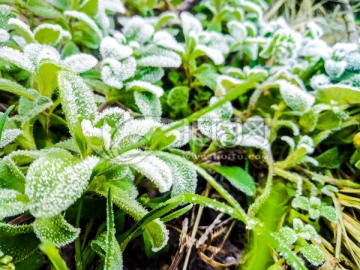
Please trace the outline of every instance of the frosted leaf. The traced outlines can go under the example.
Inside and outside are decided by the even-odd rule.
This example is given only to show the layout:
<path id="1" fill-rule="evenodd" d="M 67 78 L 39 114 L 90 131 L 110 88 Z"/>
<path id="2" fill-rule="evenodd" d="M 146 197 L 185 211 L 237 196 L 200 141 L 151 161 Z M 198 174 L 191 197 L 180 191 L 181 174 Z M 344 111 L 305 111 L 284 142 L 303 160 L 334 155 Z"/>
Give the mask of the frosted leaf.
<path id="1" fill-rule="evenodd" d="M 227 23 L 227 26 L 230 34 L 239 42 L 243 42 L 247 36 L 248 35 L 246 27 L 241 23 L 237 21 L 231 21 Z"/>
<path id="2" fill-rule="evenodd" d="M 310 86 L 315 90 L 316 90 L 324 86 L 331 84 L 331 81 L 329 77 L 324 74 L 320 74 L 312 77 L 310 81 Z"/>
<path id="3" fill-rule="evenodd" d="M 104 147 L 107 151 L 110 147 L 111 145 L 111 127 L 106 124 L 101 127 L 102 128 L 97 128 L 92 125 L 91 121 L 87 120 L 83 120 L 81 123 L 81 126 L 83 134 L 88 140 L 89 143 L 93 145 Z"/>
<path id="4" fill-rule="evenodd" d="M 176 68 L 177 68 L 182 64 L 180 56 L 176 53 L 172 51 L 158 47 L 155 47 L 150 49 L 146 50 L 146 53 L 141 56 L 137 61 L 138 66 L 153 67 Z"/>
<path id="5" fill-rule="evenodd" d="M 151 118 L 155 120 L 159 121 L 162 113 L 162 110 L 160 100 L 157 96 L 151 93 L 142 93 L 135 91 L 134 94 L 135 102 L 138 107 L 140 111 L 145 117 L 146 118 Z"/>
<path id="6" fill-rule="evenodd" d="M 319 39 L 323 34 L 324 33 L 322 29 L 319 25 L 314 22 L 309 22 L 306 26 L 308 33 L 308 35 L 312 37 L 314 39 Z"/>
<path id="7" fill-rule="evenodd" d="M 171 197 L 186 193 L 195 193 L 195 191 L 197 184 L 197 175 L 195 170 L 181 163 L 168 159 L 164 159 L 165 162 L 170 166 L 172 173 L 174 182 L 171 191 Z"/>
<path id="8" fill-rule="evenodd" d="M 93 169 L 99 160 L 97 157 L 88 157 L 82 161 L 78 161 L 70 154 L 67 151 L 63 150 L 62 154 L 56 153 L 49 153 L 41 157 L 32 163 L 29 167 L 26 177 L 25 193 L 29 198 L 29 211 L 36 217 L 40 217 L 47 218 L 55 216 L 65 210 L 79 198 L 87 186 L 89 180 Z"/>
<path id="9" fill-rule="evenodd" d="M 321 190 L 323 194 L 330 196 L 330 197 L 334 195 L 334 193 L 337 193 L 339 191 L 337 187 L 330 185 L 325 185 Z"/>
<path id="10" fill-rule="evenodd" d="M 60 214 L 50 218 L 36 218 L 33 224 L 34 231 L 37 237 L 43 242 L 49 242 L 53 243 L 56 247 L 61 247 L 71 243 L 78 237 L 80 233 L 80 229 L 74 227 L 65 220 L 63 216 Z"/>
<path id="11" fill-rule="evenodd" d="M 301 196 L 300 196 L 293 199 L 291 204 L 293 208 L 299 208 L 305 210 L 310 210 L 310 203 L 308 198 Z"/>
<path id="12" fill-rule="evenodd" d="M 184 124 L 186 125 L 183 125 L 179 128 L 169 133 L 175 135 L 176 138 L 175 141 L 170 144 L 169 147 L 179 147 L 183 146 L 188 143 L 191 140 L 192 136 L 192 132 L 191 127 L 192 126 Z M 177 124 L 177 122 L 174 122 L 170 124 L 167 126 L 171 126 Z M 164 129 L 166 127 L 165 125 Z"/>
<path id="13" fill-rule="evenodd" d="M 104 58 L 114 58 L 118 60 L 121 60 L 128 57 L 132 55 L 133 51 L 131 47 L 120 44 L 119 44 L 117 40 L 111 37 L 107 36 L 107 37 L 103 38 L 100 45 L 100 53 L 103 59 Z"/>
<path id="14" fill-rule="evenodd" d="M 11 37 L 14 42 L 20 47 L 18 48 L 24 48 L 27 44 L 26 40 L 21 36 L 15 35 L 14 35 Z"/>
<path id="15" fill-rule="evenodd" d="M 216 50 L 222 54 L 226 54 L 230 52 L 229 44 L 228 45 L 229 39 L 228 41 L 229 36 L 226 36 L 216 32 L 211 31 L 209 32 L 202 32 L 199 36 L 199 43 L 208 47 L 212 49 Z M 232 42 L 231 42 L 230 43 L 234 43 Z"/>
<path id="16" fill-rule="evenodd" d="M 151 83 L 155 83 L 161 80 L 164 75 L 164 71 L 162 68 L 158 67 L 146 67 L 139 70 L 137 70 L 137 76 L 140 81 L 145 81 Z"/>
<path id="17" fill-rule="evenodd" d="M 27 210 L 27 203 L 26 205 L 27 200 L 26 196 L 15 190 L 9 189 L 0 189 L 0 220 L 4 219 L 4 218 L 17 215 L 23 213 Z"/>
<path id="18" fill-rule="evenodd" d="M 0 29 L 0 41 L 1 43 L 4 42 L 8 41 L 10 38 L 10 36 L 7 30 L 3 29 Z"/>
<path id="19" fill-rule="evenodd" d="M 94 120 L 97 110 L 92 90 L 86 85 L 82 78 L 75 74 L 71 72 L 63 71 L 58 72 L 58 78 L 60 97 L 65 115 L 68 122 L 70 131 L 73 136 L 75 135 L 77 129 L 80 125 L 81 121 L 84 119 Z"/>
<path id="20" fill-rule="evenodd" d="M 153 38 L 153 42 L 157 45 L 164 48 L 173 50 L 179 52 L 183 52 L 184 50 L 184 49 L 176 40 L 171 34 L 164 30 L 162 30 L 155 33 Z"/>
<path id="21" fill-rule="evenodd" d="M 115 133 L 114 145 L 118 147 L 120 146 L 124 146 L 136 142 L 146 135 L 149 131 L 154 130 L 159 127 L 161 126 L 161 124 L 151 119 L 147 119 L 141 120 L 133 119 L 127 121 L 121 125 L 118 126 L 118 129 L 116 135 Z"/>
<path id="22" fill-rule="evenodd" d="M 104 0 L 100 2 L 102 3 L 101 4 L 105 10 L 107 10 L 111 12 L 117 12 L 122 14 L 125 13 L 125 9 L 123 4 L 122 1 L 118 0 Z"/>
<path id="23" fill-rule="evenodd" d="M 58 63 L 60 60 L 60 55 L 55 48 L 52 47 L 47 45 L 43 45 L 35 43 L 33 43 L 28 45 L 24 48 L 24 52 L 26 56 L 30 59 L 34 66 L 38 66 L 43 60 L 50 60 L 51 62 Z"/>
<path id="24" fill-rule="evenodd" d="M 3 60 L 14 65 L 18 67 L 26 70 L 30 72 L 33 72 L 35 68 L 34 67 L 30 60 L 21 52 L 17 50 L 5 46 L 0 48 L 0 60 Z"/>
<path id="25" fill-rule="evenodd" d="M 288 227 L 282 227 L 279 231 L 277 235 L 278 240 L 283 244 L 287 245 L 291 245 L 291 244 L 295 243 L 298 238 L 294 230 Z"/>
<path id="26" fill-rule="evenodd" d="M 334 45 L 332 49 L 333 49 L 333 53 L 332 57 L 337 60 L 341 60 L 348 54 L 357 50 L 358 49 L 358 45 L 354 43 L 338 43 Z"/>
<path id="27" fill-rule="evenodd" d="M 112 107 L 114 108 L 108 108 L 103 111 L 97 115 L 94 122 L 97 127 L 103 126 L 105 124 L 109 125 L 110 127 L 115 128 L 119 125 L 130 119 L 130 114 L 122 109 L 121 109 L 117 107 Z"/>
<path id="28" fill-rule="evenodd" d="M 100 39 L 104 36 L 103 35 L 100 29 L 94 21 L 86 14 L 85 13 L 73 10 L 68 10 L 64 12 L 65 16 L 76 19 L 83 22 L 91 28 L 96 34 Z"/>
<path id="29" fill-rule="evenodd" d="M 295 146 L 295 144 L 294 139 L 288 136 L 283 136 L 282 135 L 281 140 L 287 142 L 290 147 L 292 153 L 293 150 L 294 152 Z"/>
<path id="30" fill-rule="evenodd" d="M 140 81 L 134 80 L 127 84 L 127 88 L 128 90 L 141 91 L 139 92 L 147 91 L 153 94 L 158 97 L 161 97 L 165 91 L 160 87 L 144 81 Z"/>
<path id="31" fill-rule="evenodd" d="M 192 30 L 193 31 L 196 33 L 200 33 L 202 30 L 202 26 L 199 20 L 191 14 L 188 12 L 182 12 L 180 15 L 181 20 L 182 24 L 182 28 L 185 36 L 189 36 L 189 34 Z"/>
<path id="32" fill-rule="evenodd" d="M 79 150 L 73 139 L 74 138 L 69 138 L 69 139 L 62 141 L 59 142 L 54 145 L 55 148 L 59 148 L 69 150 L 67 151 L 71 151 L 75 153 L 79 153 Z"/>
<path id="33" fill-rule="evenodd" d="M 314 103 L 315 101 L 315 97 L 310 94 L 304 91 L 297 86 L 284 80 L 279 80 L 278 83 L 279 84 L 280 92 L 284 100 L 284 101 L 292 110 L 300 112 L 305 112 L 309 110 Z"/>
<path id="34" fill-rule="evenodd" d="M 119 89 L 123 87 L 123 85 L 122 81 L 126 80 L 134 76 L 136 69 L 136 62 L 134 58 L 130 57 L 120 62 L 115 59 L 111 58 L 106 58 L 103 62 L 102 71 L 101 69 L 102 78 L 107 85 L 114 87 Z"/>
<path id="35" fill-rule="evenodd" d="M 332 53 L 332 49 L 328 46 L 326 42 L 320 39 L 315 39 L 317 40 L 311 40 L 306 43 L 301 49 L 299 54 L 302 56 L 309 57 L 314 57 L 318 58 L 329 59 L 330 58 Z"/>
<path id="36" fill-rule="evenodd" d="M 335 61 L 331 59 L 329 59 L 325 61 L 325 65 L 324 65 L 326 73 L 331 77 L 329 78 L 337 79 L 341 77 L 341 76 L 344 72 L 347 65 L 346 61 Z"/>
<path id="37" fill-rule="evenodd" d="M 24 97 L 20 97 L 18 110 L 19 114 L 17 116 L 20 121 L 22 126 L 28 121 L 34 118 L 45 110 L 53 105 L 53 103 L 51 99 L 47 97 L 41 96 L 38 94 L 32 96 L 36 99 L 32 101 Z"/>
<path id="38" fill-rule="evenodd" d="M 143 43 L 149 40 L 152 36 L 154 32 L 155 31 L 153 26 L 147 23 L 141 18 L 137 16 L 134 16 L 126 23 L 124 27 L 122 33 L 126 36 L 127 40 L 134 40 L 140 43 Z"/>
<path id="39" fill-rule="evenodd" d="M 109 189 L 107 201 L 106 215 L 107 229 L 105 241 L 106 246 L 105 247 L 105 255 L 104 270 L 115 270 L 122 269 L 123 267 L 122 255 L 120 247 L 115 235 L 116 231 L 115 229 L 114 216 L 113 208 L 112 203 L 111 189 Z"/>
<path id="40" fill-rule="evenodd" d="M 321 250 L 317 247 L 313 245 L 308 245 L 301 247 L 299 250 L 300 252 L 312 265 L 317 266 L 321 265 L 324 261 L 325 260 L 324 255 Z"/>
<path id="41" fill-rule="evenodd" d="M 54 24 L 43 23 L 36 27 L 33 32 L 34 32 L 34 37 L 39 43 L 44 44 L 55 45 L 59 43 L 62 37 L 62 33 L 63 29 L 60 25 Z"/>
<path id="42" fill-rule="evenodd" d="M 4 129 L 1 136 L 0 141 L 0 149 L 14 141 L 22 132 L 20 129 Z"/>
<path id="43" fill-rule="evenodd" d="M 34 35 L 29 26 L 21 20 L 16 18 L 10 18 L 8 22 L 9 27 L 16 30 L 19 34 L 20 33 L 27 42 L 33 42 L 34 40 Z"/>
<path id="44" fill-rule="evenodd" d="M 72 55 L 68 57 L 63 60 L 63 65 L 67 68 L 77 73 L 81 73 L 89 70 L 96 66 L 97 62 L 97 59 L 91 55 L 82 53 Z"/>
<path id="45" fill-rule="evenodd" d="M 335 223 L 337 222 L 337 214 L 334 208 L 329 206 L 322 206 L 320 210 L 321 217 L 322 216 L 323 216 L 329 220 Z"/>
<path id="46" fill-rule="evenodd" d="M 147 177 L 150 180 L 158 187 L 160 192 L 164 192 L 168 191 L 171 187 L 173 183 L 173 177 L 171 169 L 164 161 L 159 158 L 155 156 L 150 152 L 142 152 L 137 150 L 133 150 L 126 153 L 116 158 L 114 161 L 120 164 L 129 165 L 140 173 Z"/>
<path id="47" fill-rule="evenodd" d="M 256 13 L 258 21 L 259 20 L 261 20 L 263 15 L 263 12 L 261 8 L 258 4 L 251 1 L 242 1 L 241 4 L 240 4 L 243 9 L 248 12 Z"/>
<path id="48" fill-rule="evenodd" d="M 240 84 L 244 82 L 245 81 L 229 76 L 225 75 L 221 75 L 217 77 L 215 94 L 218 96 L 222 96 L 226 94 L 230 89 L 235 87 Z"/>
<path id="49" fill-rule="evenodd" d="M 197 45 L 194 54 L 198 55 L 198 56 L 202 55 L 206 55 L 207 56 L 213 61 L 215 65 L 219 65 L 223 63 L 225 59 L 224 58 L 223 54 L 217 50 L 203 45 Z"/>
<path id="50" fill-rule="evenodd" d="M 344 59 L 346 61 L 347 65 L 346 69 L 350 71 L 360 71 L 360 54 L 358 53 L 353 53 L 346 55 Z"/>

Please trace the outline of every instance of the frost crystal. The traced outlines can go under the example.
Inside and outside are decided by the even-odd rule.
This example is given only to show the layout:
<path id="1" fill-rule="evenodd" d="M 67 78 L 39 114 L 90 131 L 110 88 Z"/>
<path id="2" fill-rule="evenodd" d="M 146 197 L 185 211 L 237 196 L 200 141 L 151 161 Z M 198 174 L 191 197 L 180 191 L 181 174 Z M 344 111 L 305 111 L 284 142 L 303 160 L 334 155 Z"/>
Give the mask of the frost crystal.
<path id="1" fill-rule="evenodd" d="M 73 10 L 69 10 L 64 12 L 65 16 L 69 17 L 82 21 L 92 29 L 97 35 L 100 39 L 104 36 L 103 35 L 101 31 L 94 21 L 86 14 L 82 12 L 80 12 Z"/>
<path id="2" fill-rule="evenodd" d="M 0 218 L 1 220 L 7 217 L 8 217 L 20 214 L 26 211 L 27 210 L 26 199 L 25 201 L 20 197 L 24 197 L 24 195 L 17 191 L 10 189 L 0 189 Z"/>
<path id="3" fill-rule="evenodd" d="M 93 126 L 90 120 L 83 120 L 81 123 L 82 131 L 84 136 L 90 139 L 93 138 L 98 139 L 105 149 L 109 149 L 111 145 L 111 127 L 106 124 L 101 127 L 103 128 L 97 128 Z"/>
<path id="4" fill-rule="evenodd" d="M 331 84 L 330 78 L 324 74 L 319 74 L 321 75 L 316 75 L 311 78 L 310 82 L 310 86 L 315 90 L 316 90 L 324 86 Z"/>
<path id="5" fill-rule="evenodd" d="M 143 91 L 147 91 L 153 94 L 158 97 L 160 97 L 162 96 L 164 92 L 162 88 L 158 86 L 156 86 L 150 83 L 144 81 L 140 81 L 134 80 L 127 84 L 127 88 L 128 90 Z"/>
<path id="6" fill-rule="evenodd" d="M 187 12 L 182 12 L 180 15 L 180 16 L 182 23 L 183 31 L 186 37 L 187 36 L 188 36 L 191 31 L 193 31 L 196 33 L 200 33 L 202 30 L 202 26 L 199 20 L 196 18 L 191 14 Z"/>
<path id="7" fill-rule="evenodd" d="M 162 113 L 162 110 L 160 100 L 156 95 L 149 93 L 142 93 L 135 91 L 134 94 L 135 102 L 141 112 L 145 117 L 146 118 L 151 118 L 155 120 L 159 121 Z"/>
<path id="8" fill-rule="evenodd" d="M 60 56 L 56 49 L 52 47 L 47 45 L 43 45 L 35 43 L 33 43 L 28 45 L 24 48 L 24 52 L 26 56 L 30 59 L 34 66 L 38 66 L 43 60 L 49 60 L 57 64 L 60 60 Z"/>
<path id="9" fill-rule="evenodd" d="M 123 81 L 128 79 L 134 76 L 136 69 L 136 62 L 134 58 L 130 57 L 120 62 L 113 58 L 108 58 L 103 61 L 103 66 L 101 71 L 102 77 L 102 78 L 107 85 L 114 87 L 119 89 L 123 87 Z"/>
<path id="10" fill-rule="evenodd" d="M 137 62 L 139 66 L 154 67 L 175 68 L 177 68 L 182 64 L 180 56 L 176 53 L 172 51 L 158 47 L 153 47 L 155 48 L 148 49 L 145 54 L 140 57 L 137 61 Z"/>
<path id="11" fill-rule="evenodd" d="M 60 214 L 50 218 L 37 218 L 33 224 L 34 231 L 38 238 L 43 242 L 52 242 L 55 246 L 60 247 L 64 246 L 74 241 L 78 237 L 80 233 L 80 229 L 74 227 L 65 220 L 63 216 Z"/>
<path id="12" fill-rule="evenodd" d="M 317 266 L 321 265 L 324 261 L 324 256 L 321 250 L 317 247 L 313 245 L 306 245 L 308 246 L 304 246 L 299 249 L 300 251 L 303 255 L 312 265 Z"/>
<path id="13" fill-rule="evenodd" d="M 184 52 L 184 48 L 179 44 L 178 43 L 173 36 L 166 31 L 164 30 L 162 30 L 155 33 L 153 39 L 154 43 L 158 45 L 159 46 L 169 49 L 180 52 Z"/>
<path id="14" fill-rule="evenodd" d="M 173 177 L 171 169 L 164 161 L 159 158 L 155 156 L 150 152 L 142 152 L 137 150 L 133 150 L 126 153 L 116 158 L 114 161 L 120 164 L 128 165 L 130 166 L 145 176 L 150 180 L 158 187 L 160 192 L 164 192 L 168 191 L 171 187 L 173 183 Z"/>
<path id="15" fill-rule="evenodd" d="M 77 73 L 81 73 L 86 71 L 94 67 L 97 63 L 97 59 L 91 55 L 82 53 L 80 53 L 68 57 L 63 60 L 63 65 L 67 68 Z"/>
<path id="16" fill-rule="evenodd" d="M 225 59 L 224 58 L 223 54 L 216 49 L 211 48 L 204 45 L 197 45 L 196 48 L 196 52 L 202 54 L 206 55 L 213 61 L 215 65 L 219 65 L 223 63 Z"/>
<path id="17" fill-rule="evenodd" d="M 0 29 L 0 42 L 5 42 L 9 40 L 10 38 L 10 36 L 7 30 L 3 29 Z"/>
<path id="18" fill-rule="evenodd" d="M 16 29 L 17 31 L 22 33 L 24 35 L 28 36 L 31 42 L 34 38 L 34 35 L 31 30 L 29 26 L 21 20 L 16 18 L 10 18 L 8 22 L 8 25 L 12 28 Z"/>
<path id="19" fill-rule="evenodd" d="M 314 103 L 315 102 L 315 98 L 313 96 L 299 88 L 299 87 L 284 80 L 279 80 L 278 82 L 280 90 L 280 92 L 285 102 L 292 110 L 300 112 L 305 112 L 309 110 Z"/>
<path id="20" fill-rule="evenodd" d="M 128 40 L 134 40 L 140 43 L 143 43 L 149 40 L 152 36 L 155 30 L 154 29 L 151 25 L 146 23 L 143 19 L 137 16 L 133 16 L 125 25 L 123 29 L 123 34 L 125 35 Z"/>
<path id="21" fill-rule="evenodd" d="M 103 59 L 104 58 L 114 58 L 118 60 L 121 60 L 128 57 L 132 55 L 133 51 L 131 47 L 120 44 L 119 44 L 117 40 L 111 37 L 107 36 L 107 37 L 103 38 L 100 45 L 100 53 Z"/>
<path id="22" fill-rule="evenodd" d="M 28 206 L 31 213 L 36 217 L 50 218 L 60 213 L 65 210 L 79 198 L 86 187 L 90 178 L 93 169 L 99 160 L 97 157 L 88 157 L 82 161 L 78 162 L 67 152 L 63 150 L 62 154 L 47 154 L 34 161 L 29 167 L 26 178 L 25 194 L 29 197 L 29 202 Z"/>
<path id="23" fill-rule="evenodd" d="M 0 50 L 0 59 L 4 60 L 19 67 L 28 71 L 32 72 L 34 71 L 34 67 L 32 63 L 30 61 L 23 53 L 17 50 L 13 49 L 9 47 L 1 47 Z"/>
<path id="24" fill-rule="evenodd" d="M 2 133 L 2 135 L 0 139 L 0 149 L 12 142 L 23 132 L 19 129 L 4 129 Z"/>
<path id="25" fill-rule="evenodd" d="M 344 72 L 347 65 L 347 62 L 345 61 L 335 61 L 331 59 L 327 59 L 329 60 L 326 60 L 325 65 L 324 65 L 326 73 L 332 78 L 335 79 L 340 78 L 341 76 Z"/>

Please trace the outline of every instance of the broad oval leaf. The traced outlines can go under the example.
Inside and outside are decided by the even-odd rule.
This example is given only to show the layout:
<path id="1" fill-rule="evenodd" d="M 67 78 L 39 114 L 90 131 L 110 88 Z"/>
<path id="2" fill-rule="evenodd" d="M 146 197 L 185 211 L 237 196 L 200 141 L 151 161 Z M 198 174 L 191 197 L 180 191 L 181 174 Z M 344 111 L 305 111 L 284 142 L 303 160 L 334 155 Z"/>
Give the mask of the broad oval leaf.
<path id="1" fill-rule="evenodd" d="M 299 249 L 301 254 L 309 261 L 312 265 L 317 266 L 321 265 L 324 261 L 324 255 L 321 250 L 317 247 L 313 245 L 307 245 L 305 246 L 304 246 Z"/>
<path id="2" fill-rule="evenodd" d="M 93 56 L 88 54 L 80 53 L 78 54 L 72 55 L 68 57 L 63 60 L 63 65 L 67 68 L 77 73 L 81 73 L 91 69 L 97 64 L 97 59 Z"/>
<path id="3" fill-rule="evenodd" d="M 30 211 L 35 217 L 50 218 L 60 213 L 65 210 L 81 196 L 87 185 L 93 169 L 99 160 L 97 157 L 88 157 L 80 162 L 71 155 L 71 154 L 64 150 L 53 153 L 48 153 L 33 162 L 29 167 L 26 177 L 25 193 L 29 198 L 29 202 L 28 206 Z"/>
<path id="4" fill-rule="evenodd" d="M 26 211 L 27 209 L 27 200 L 26 196 L 15 190 L 9 189 L 0 189 L 0 220 L 4 218 L 17 215 L 22 213 Z"/>
<path id="5" fill-rule="evenodd" d="M 337 84 L 335 85 L 331 85 L 320 88 L 317 92 L 317 98 L 318 102 L 322 103 L 329 104 L 333 101 L 337 103 L 337 105 L 351 105 L 360 104 L 360 92 L 359 88 L 349 86 L 347 85 Z"/>

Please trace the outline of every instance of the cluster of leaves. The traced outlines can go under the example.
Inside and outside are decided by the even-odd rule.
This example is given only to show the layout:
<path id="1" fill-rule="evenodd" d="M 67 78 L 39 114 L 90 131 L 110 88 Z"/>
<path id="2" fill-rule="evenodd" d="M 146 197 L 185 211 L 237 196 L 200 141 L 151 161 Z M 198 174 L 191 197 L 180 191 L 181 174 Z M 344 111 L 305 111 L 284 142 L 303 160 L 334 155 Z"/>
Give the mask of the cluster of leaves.
<path id="1" fill-rule="evenodd" d="M 326 260 L 319 222 L 326 221 L 330 229 L 341 220 L 339 189 L 343 187 L 359 188 L 355 182 L 337 178 L 344 167 L 348 170 L 344 177 L 351 179 L 360 167 L 360 147 L 358 129 L 360 118 L 360 44 L 340 43 L 330 46 L 321 40 L 322 30 L 314 23 L 309 23 L 304 33 L 295 32 L 281 19 L 265 23 L 262 16 L 267 8 L 266 1 L 203 1 L 190 12 L 162 12 L 157 17 L 152 8 L 163 8 L 156 2 L 153 7 L 138 4 L 139 12 L 145 16 L 124 16 L 125 8 L 120 0 L 48 1 L 8 1 L 0 7 L 0 88 L 5 104 L 12 105 L 0 118 L 0 145 L 2 157 L 0 164 L 0 262 L 5 268 L 38 269 L 44 264 L 44 253 L 58 270 L 66 268 L 56 248 L 75 242 L 76 269 L 89 269 L 95 258 L 100 259 L 104 269 L 123 269 L 122 253 L 130 240 L 143 233 L 145 243 L 154 253 L 162 250 L 168 243 L 168 232 L 164 223 L 184 214 L 194 204 L 204 205 L 227 214 L 244 223 L 253 234 L 247 245 L 251 251 L 243 262 L 245 268 L 258 269 L 285 264 L 305 270 L 303 257 L 313 266 L 319 266 Z M 267 175 L 266 180 L 251 172 L 248 160 L 244 169 L 239 166 L 216 166 L 207 162 L 207 157 L 220 150 L 225 151 L 231 148 L 246 149 L 247 159 L 261 151 L 263 158 L 260 165 Z M 276 220 L 267 217 L 275 189 L 280 189 L 278 183 L 284 183 L 280 188 L 287 193 L 287 203 Z M 248 211 L 224 188 L 205 169 L 223 175 L 235 189 L 247 195 L 249 204 Z M 198 174 L 209 183 L 222 197 L 225 203 L 195 194 Z M 265 238 L 281 259 L 273 264 L 271 254 L 255 245 Z M 157 190 L 157 198 L 149 199 L 138 191 L 138 185 Z M 137 221 L 129 230 L 124 230 L 125 214 Z M 352 265 L 358 264 L 348 243 L 345 248 L 353 257 Z M 170 124 L 162 120 L 162 115 L 176 119 Z M 188 125 L 197 120 L 197 129 Z M 259 254 L 269 258 L 258 261 Z M 340 254 L 332 252 L 333 256 L 340 260 Z M 94 220 L 102 222 L 99 227 Z"/>

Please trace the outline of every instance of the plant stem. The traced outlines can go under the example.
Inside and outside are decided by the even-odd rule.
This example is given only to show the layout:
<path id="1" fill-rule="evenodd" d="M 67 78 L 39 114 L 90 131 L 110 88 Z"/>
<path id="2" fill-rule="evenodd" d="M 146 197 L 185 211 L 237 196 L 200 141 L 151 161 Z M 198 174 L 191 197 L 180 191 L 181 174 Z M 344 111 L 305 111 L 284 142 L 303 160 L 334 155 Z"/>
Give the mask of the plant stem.
<path id="1" fill-rule="evenodd" d="M 82 259 L 81 246 L 80 237 L 78 237 L 75 241 L 75 260 L 76 268 L 77 270 L 81 270 L 83 269 L 82 264 Z M 80 199 L 80 201 L 76 218 L 76 227 L 80 227 L 80 224 L 81 214 L 83 203 L 83 199 Z"/>

